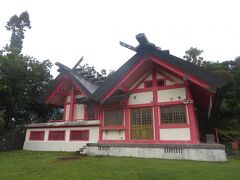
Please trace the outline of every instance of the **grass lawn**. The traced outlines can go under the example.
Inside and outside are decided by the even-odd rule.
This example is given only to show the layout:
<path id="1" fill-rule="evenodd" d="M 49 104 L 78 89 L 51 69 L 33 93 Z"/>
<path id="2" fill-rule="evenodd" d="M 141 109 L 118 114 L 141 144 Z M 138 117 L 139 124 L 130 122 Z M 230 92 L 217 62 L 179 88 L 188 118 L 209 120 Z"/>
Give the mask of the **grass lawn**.
<path id="1" fill-rule="evenodd" d="M 91 179 L 115 179 L 113 180 L 122 179 L 124 180 L 129 179 L 172 179 L 183 179 L 206 180 L 212 179 L 221 180 L 219 179 L 228 180 L 240 180 L 240 160 L 229 160 L 228 162 L 220 163 L 205 162 L 185 161 L 169 160 L 149 159 L 137 158 L 115 157 L 90 157 L 76 156 L 72 153 L 56 152 L 42 152 L 20 151 L 15 151 L 11 152 L 0 152 L 0 180 L 23 179 L 35 179 L 48 180 L 61 179 L 72 180 L 76 179 L 80 180 Z"/>

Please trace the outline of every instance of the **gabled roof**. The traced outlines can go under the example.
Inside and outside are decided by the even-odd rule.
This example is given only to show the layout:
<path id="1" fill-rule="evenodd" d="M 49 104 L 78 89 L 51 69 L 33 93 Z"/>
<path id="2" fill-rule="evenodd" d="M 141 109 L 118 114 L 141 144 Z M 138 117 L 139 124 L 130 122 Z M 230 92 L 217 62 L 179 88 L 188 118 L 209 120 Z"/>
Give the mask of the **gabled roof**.
<path id="1" fill-rule="evenodd" d="M 59 70 L 58 70 L 60 73 L 49 86 L 47 89 L 38 100 L 40 103 L 44 103 L 46 100 L 46 99 L 51 92 L 54 91 L 55 88 L 62 79 L 65 76 L 69 77 L 81 90 L 85 94 L 89 97 L 94 93 L 99 86 L 95 83 L 88 79 L 84 77 L 79 75 L 78 73 L 73 70 L 62 64 L 57 62 L 56 65 L 59 66 Z"/>
<path id="2" fill-rule="evenodd" d="M 157 47 L 152 43 L 150 43 L 144 34 L 138 34 L 136 37 L 139 43 L 139 44 L 136 48 L 123 43 L 126 47 L 132 50 L 136 51 L 136 54 L 131 58 L 101 84 L 98 84 L 90 79 L 84 77 L 81 73 L 77 73 L 76 69 L 71 69 L 64 65 L 60 63 L 56 63 L 59 67 L 60 74 L 49 87 L 41 98 L 42 102 L 54 88 L 57 84 L 62 75 L 66 75 L 72 79 L 87 96 L 91 99 L 103 103 L 103 97 L 114 87 L 130 72 L 133 67 L 139 63 L 143 59 L 151 61 L 154 56 L 155 63 L 164 63 L 184 72 L 185 73 L 190 76 L 190 75 L 199 80 L 207 84 L 215 89 L 215 94 L 219 99 L 215 98 L 218 102 L 220 98 L 221 100 L 228 83 L 226 80 L 201 67 L 170 54 L 168 50 L 164 51 Z"/>
<path id="3" fill-rule="evenodd" d="M 60 63 L 57 63 L 55 64 L 59 66 L 59 70 L 58 71 L 69 75 L 79 86 L 85 93 L 89 96 L 95 92 L 98 88 L 99 86 L 95 83 L 91 81 L 83 76 L 81 76 L 72 69 L 71 69 L 64 65 Z"/>
<path id="4" fill-rule="evenodd" d="M 138 34 L 136 37 L 138 40 L 140 44 L 136 47 L 136 51 L 137 53 L 115 72 L 93 93 L 92 97 L 96 100 L 101 100 L 101 97 L 110 89 L 115 85 L 116 85 L 118 81 L 122 79 L 124 75 L 128 73 L 131 68 L 140 61 L 141 57 L 143 57 L 146 55 L 152 55 L 157 58 L 159 62 L 160 61 L 164 62 L 181 70 L 205 82 L 218 89 L 220 89 L 227 85 L 228 81 L 201 67 L 170 54 L 169 55 L 169 51 L 163 51 L 158 48 L 153 44 L 148 42 L 144 34 Z"/>
<path id="5" fill-rule="evenodd" d="M 217 75 L 203 68 L 192 63 L 182 59 L 175 56 L 156 49 L 157 50 L 152 51 L 152 54 L 162 60 L 188 73 L 189 74 L 193 75 L 198 78 L 216 87 L 217 88 L 221 88 L 227 84 L 228 84 L 228 81 L 223 78 L 221 78 Z"/>
<path id="6" fill-rule="evenodd" d="M 123 65 L 116 71 L 104 81 L 102 85 L 92 94 L 92 98 L 98 101 L 99 100 L 100 100 L 102 96 L 120 80 L 132 67 L 138 63 L 139 59 L 145 55 L 142 53 L 138 53 L 135 55 Z"/>

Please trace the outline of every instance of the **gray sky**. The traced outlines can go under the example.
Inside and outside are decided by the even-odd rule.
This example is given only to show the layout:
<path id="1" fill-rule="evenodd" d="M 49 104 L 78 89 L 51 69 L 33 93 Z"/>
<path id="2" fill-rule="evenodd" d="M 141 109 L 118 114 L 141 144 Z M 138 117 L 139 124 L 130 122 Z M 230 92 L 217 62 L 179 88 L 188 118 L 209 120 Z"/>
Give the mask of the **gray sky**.
<path id="1" fill-rule="evenodd" d="M 134 36 L 139 33 L 145 33 L 150 41 L 164 49 L 169 49 L 171 54 L 175 55 L 182 58 L 184 54 L 191 46 L 204 50 L 203 56 L 205 60 L 218 61 L 230 60 L 240 55 L 240 9 L 240 1 L 236 0 L 167 0 L 149 0 L 145 1 L 137 0 L 120 0 L 118 1 L 104 0 L 22 0 L 2 0 L 0 8 L 0 48 L 7 44 L 10 38 L 10 32 L 6 31 L 5 26 L 10 17 L 27 10 L 30 15 L 32 29 L 27 31 L 25 35 L 23 54 L 32 56 L 40 60 L 49 59 L 54 63 L 58 61 L 70 67 L 74 66 L 80 57 L 84 56 L 84 62 L 94 66 L 99 70 L 103 68 L 108 70 L 113 69 L 115 70 L 130 58 L 134 53 L 128 49 L 124 48 L 119 45 L 120 40 L 134 46 L 138 44 Z M 56 75 L 56 67 L 51 72 Z"/>

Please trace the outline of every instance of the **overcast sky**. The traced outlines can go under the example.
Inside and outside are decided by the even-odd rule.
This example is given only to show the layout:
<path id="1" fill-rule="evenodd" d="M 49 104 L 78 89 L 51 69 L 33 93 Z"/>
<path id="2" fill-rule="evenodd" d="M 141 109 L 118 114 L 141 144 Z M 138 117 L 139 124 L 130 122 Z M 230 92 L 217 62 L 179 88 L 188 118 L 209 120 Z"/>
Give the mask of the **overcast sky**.
<path id="1" fill-rule="evenodd" d="M 78 0 L 6 0 L 1 2 L 0 11 L 0 48 L 6 45 L 9 41 L 11 33 L 5 30 L 5 26 L 10 17 L 15 14 L 19 15 L 22 11 L 29 11 L 32 29 L 28 30 L 25 35 L 23 54 L 32 56 L 40 60 L 49 59 L 54 63 L 58 61 L 70 67 L 74 66 L 81 56 L 85 56 L 83 63 L 88 63 L 94 66 L 99 70 L 103 68 L 108 70 L 112 69 L 115 70 L 130 58 L 135 53 L 119 45 L 119 40 L 134 46 L 139 45 L 134 36 L 139 33 L 145 33 L 150 41 L 163 49 L 169 49 L 171 54 L 175 55 L 182 58 L 186 50 L 192 47 L 196 47 L 204 51 L 203 56 L 205 60 L 217 61 L 231 60 L 240 55 L 240 1 L 236 0 L 167 0 L 163 1 L 159 0 L 136 1 L 130 0 L 86 0 L 84 1 Z M 53 68 L 52 72 L 55 76 L 57 68 Z"/>

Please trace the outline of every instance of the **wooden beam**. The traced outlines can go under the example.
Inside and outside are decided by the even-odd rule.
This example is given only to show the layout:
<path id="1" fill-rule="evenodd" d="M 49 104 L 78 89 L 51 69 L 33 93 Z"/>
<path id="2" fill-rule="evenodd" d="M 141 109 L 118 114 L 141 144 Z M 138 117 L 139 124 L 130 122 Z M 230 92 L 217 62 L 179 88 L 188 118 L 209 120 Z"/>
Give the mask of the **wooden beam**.
<path id="1" fill-rule="evenodd" d="M 74 70 L 78 67 L 76 66 L 80 66 L 78 65 L 82 62 L 84 57 L 82 56 L 72 69 Z"/>
<path id="2" fill-rule="evenodd" d="M 71 96 L 70 106 L 69 121 L 73 121 L 74 119 L 74 108 L 75 102 L 74 104 L 75 100 L 75 89 L 73 86 Z"/>

